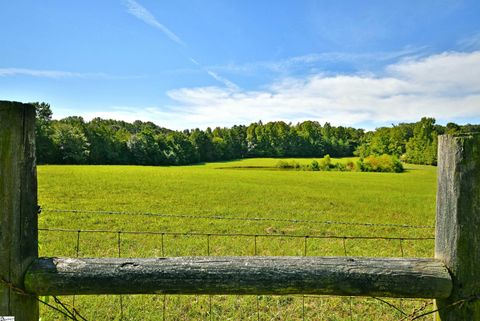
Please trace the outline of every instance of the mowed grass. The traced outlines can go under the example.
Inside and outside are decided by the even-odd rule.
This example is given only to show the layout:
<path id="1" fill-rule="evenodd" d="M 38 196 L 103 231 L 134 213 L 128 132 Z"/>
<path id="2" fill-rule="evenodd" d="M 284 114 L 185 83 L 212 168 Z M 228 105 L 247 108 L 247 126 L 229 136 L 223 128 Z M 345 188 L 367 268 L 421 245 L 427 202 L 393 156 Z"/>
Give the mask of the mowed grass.
<path id="1" fill-rule="evenodd" d="M 433 237 L 433 228 L 403 228 L 391 226 L 369 226 L 320 223 L 363 223 L 421 225 L 434 225 L 435 209 L 436 167 L 407 165 L 404 173 L 314 172 L 267 170 L 253 167 L 273 167 L 279 159 L 247 159 L 237 161 L 178 167 L 106 166 L 38 166 L 39 202 L 44 210 L 40 216 L 40 228 L 57 228 L 73 230 L 69 232 L 40 231 L 40 254 L 46 256 L 113 257 L 141 257 L 211 255 L 340 255 L 367 256 L 433 256 L 433 241 L 333 239 L 302 236 L 350 236 Z M 124 320 L 241 320 L 351 320 L 396 320 L 402 316 L 395 310 L 371 298 L 359 299 L 292 296 L 286 297 L 264 296 L 174 296 L 151 295 L 147 296 L 121 296 Z M 75 298 L 76 307 L 90 320 L 121 320 L 120 296 L 86 296 Z M 404 300 L 400 303 L 407 312 L 424 302 Z M 63 320 L 46 309 L 42 309 L 42 320 Z M 193 216 L 189 217 L 167 217 L 141 214 L 148 213 Z M 57 209 L 87 211 L 74 213 L 61 213 L 48 211 Z M 88 211 L 128 212 L 128 214 L 95 214 Z M 128 231 L 145 231 L 157 234 L 129 234 Z M 112 232 L 97 233 L 77 230 L 107 230 Z M 317 222 L 293 222 L 279 221 L 285 219 Z M 301 163 L 309 163 L 312 159 L 295 159 Z M 250 221 L 237 218 L 274 219 Z M 195 218 L 214 215 L 218 219 Z M 72 297 L 63 299 L 72 304 Z"/>

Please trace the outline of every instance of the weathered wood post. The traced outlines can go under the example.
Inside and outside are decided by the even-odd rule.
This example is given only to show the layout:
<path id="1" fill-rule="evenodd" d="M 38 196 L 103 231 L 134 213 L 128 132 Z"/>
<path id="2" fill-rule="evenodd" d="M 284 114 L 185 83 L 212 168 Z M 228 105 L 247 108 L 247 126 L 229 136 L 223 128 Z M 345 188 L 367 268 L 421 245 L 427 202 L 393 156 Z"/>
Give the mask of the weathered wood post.
<path id="1" fill-rule="evenodd" d="M 437 320 L 448 321 L 467 320 L 471 321 L 480 320 L 480 301 L 478 297 L 480 293 L 480 134 L 467 134 L 465 135 L 444 135 L 439 137 L 437 205 L 435 257 L 442 260 L 451 273 L 453 282 L 453 289 L 450 298 L 436 300 L 436 305 L 439 310 L 436 316 Z"/>
<path id="2" fill-rule="evenodd" d="M 31 105 L 14 102 L 0 101 L 0 278 L 0 316 L 15 316 L 15 321 L 39 321 L 38 302 L 35 297 L 23 294 L 19 290 L 23 289 L 24 273 L 33 260 L 38 257 L 37 218 L 37 189 L 35 147 L 35 108 Z"/>

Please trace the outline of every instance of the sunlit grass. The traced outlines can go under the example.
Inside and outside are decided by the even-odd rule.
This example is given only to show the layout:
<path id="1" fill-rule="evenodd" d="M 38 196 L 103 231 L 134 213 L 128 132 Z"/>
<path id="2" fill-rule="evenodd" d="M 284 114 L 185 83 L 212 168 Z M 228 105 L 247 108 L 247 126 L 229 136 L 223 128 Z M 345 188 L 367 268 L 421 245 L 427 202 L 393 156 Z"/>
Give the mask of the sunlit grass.
<path id="1" fill-rule="evenodd" d="M 56 213 L 47 209 L 56 209 L 139 213 L 146 212 L 180 215 L 309 220 L 337 222 L 361 222 L 419 225 L 434 225 L 436 171 L 435 167 L 407 165 L 405 173 L 314 172 L 292 171 L 275 171 L 251 168 L 243 170 L 232 170 L 224 167 L 275 166 L 278 159 L 249 159 L 237 161 L 178 167 L 98 166 L 39 166 L 39 203 L 45 209 L 40 216 L 40 228 L 62 228 L 75 230 L 71 232 L 40 232 L 41 256 L 77 256 L 84 257 L 117 257 L 120 244 L 120 257 L 135 257 L 206 255 L 306 255 L 331 255 L 381 256 L 433 256 L 433 241 L 383 240 L 379 241 L 308 238 L 306 245 L 304 237 L 288 237 L 310 235 L 417 237 L 433 237 L 433 229 L 359 226 L 313 223 L 270 221 L 248 221 L 148 216 L 127 214 Z M 257 302 L 262 320 L 307 320 L 350 320 L 350 302 L 348 298 L 329 299 L 308 297 L 304 306 L 302 297 L 257 297 L 216 296 L 210 301 L 209 296 L 167 296 L 165 302 L 166 320 L 210 319 L 221 320 L 257 319 Z M 164 296 L 123 296 L 124 320 L 158 320 L 163 318 Z M 119 298 L 115 296 L 76 297 L 76 305 L 92 320 L 120 320 Z M 399 318 L 392 309 L 371 299 L 353 299 L 352 308 L 356 320 L 395 320 Z M 257 235 L 286 234 L 282 237 L 253 236 L 195 235 L 171 235 L 170 232 L 224 234 L 235 233 Z M 120 233 L 120 243 L 117 231 L 151 231 L 159 234 L 143 235 Z M 79 229 L 110 230 L 114 233 L 74 232 Z M 55 320 L 54 315 L 44 309 L 42 320 Z M 300 163 L 309 163 L 312 159 L 295 159 Z"/>

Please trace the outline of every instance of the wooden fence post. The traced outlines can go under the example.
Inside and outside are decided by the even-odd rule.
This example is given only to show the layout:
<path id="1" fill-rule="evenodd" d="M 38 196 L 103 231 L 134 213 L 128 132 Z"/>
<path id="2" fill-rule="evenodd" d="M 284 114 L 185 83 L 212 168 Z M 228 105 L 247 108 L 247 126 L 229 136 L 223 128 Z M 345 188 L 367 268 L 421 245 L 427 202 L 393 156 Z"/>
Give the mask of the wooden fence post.
<path id="1" fill-rule="evenodd" d="M 0 278 L 0 316 L 14 316 L 16 321 L 39 321 L 38 302 L 34 296 L 22 294 L 25 271 L 34 259 L 38 258 L 37 215 L 37 189 L 35 147 L 35 108 L 31 105 L 14 102 L 0 101 Z"/>
<path id="2" fill-rule="evenodd" d="M 441 259 L 451 273 L 453 284 L 451 296 L 447 299 L 436 300 L 436 305 L 439 310 L 436 316 L 437 320 L 448 321 L 467 320 L 471 321 L 480 320 L 480 253 L 480 134 L 466 134 L 464 135 L 444 135 L 439 137 L 438 162 L 438 177 L 436 227 L 435 258 Z"/>

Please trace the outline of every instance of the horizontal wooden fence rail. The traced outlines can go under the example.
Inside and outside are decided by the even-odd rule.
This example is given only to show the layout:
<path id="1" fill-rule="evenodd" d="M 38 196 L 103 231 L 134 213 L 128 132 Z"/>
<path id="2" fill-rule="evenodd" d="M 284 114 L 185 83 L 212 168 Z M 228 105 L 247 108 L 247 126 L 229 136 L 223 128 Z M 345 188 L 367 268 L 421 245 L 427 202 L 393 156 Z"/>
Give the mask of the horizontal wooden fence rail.
<path id="1" fill-rule="evenodd" d="M 448 298 L 452 289 L 452 281 L 447 269 L 442 262 L 432 259 L 366 258 L 360 257 L 187 257 L 140 259 L 58 258 L 42 258 L 35 260 L 25 275 L 25 287 L 27 291 L 41 295 L 108 294 L 233 294 L 240 295 L 251 294 L 276 295 L 299 294 L 363 296 L 397 297 L 412 298 Z"/>
<path id="2" fill-rule="evenodd" d="M 144 293 L 189 294 L 310 294 L 420 298 L 434 298 L 436 303 L 435 318 L 443 321 L 465 320 L 480 321 L 480 134 L 439 136 L 437 205 L 435 247 L 435 258 L 427 259 L 331 257 L 188 257 L 143 259 L 75 258 L 38 258 L 38 222 L 37 187 L 34 134 L 35 112 L 33 105 L 0 101 L 0 316 L 15 316 L 15 321 L 39 321 L 38 295 L 113 294 L 140 294 Z"/>

